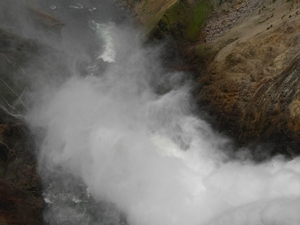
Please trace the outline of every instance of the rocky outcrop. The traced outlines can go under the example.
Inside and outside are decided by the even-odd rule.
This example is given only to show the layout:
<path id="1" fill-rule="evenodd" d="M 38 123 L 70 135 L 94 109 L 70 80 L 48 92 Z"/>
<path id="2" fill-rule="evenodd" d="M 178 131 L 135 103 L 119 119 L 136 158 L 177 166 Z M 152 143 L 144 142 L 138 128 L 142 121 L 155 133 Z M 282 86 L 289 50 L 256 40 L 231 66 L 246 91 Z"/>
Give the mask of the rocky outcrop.
<path id="1" fill-rule="evenodd" d="M 209 2 L 205 1 L 197 1 L 193 2 L 183 1 L 178 1 L 167 10 L 164 15 L 159 21 L 156 26 L 152 31 L 151 35 L 156 38 L 161 39 L 169 35 L 173 36 L 177 42 L 177 44 L 182 45 L 182 43 L 192 43 L 198 41 L 201 37 L 201 29 L 207 17 L 211 11 L 213 7 Z"/>
<path id="2" fill-rule="evenodd" d="M 46 13 L 33 5 L 31 5 L 28 9 L 30 12 L 31 16 L 35 23 L 35 24 L 41 28 L 43 28 L 48 31 L 59 33 L 61 29 L 64 24 L 52 16 L 47 13 Z"/>
<path id="3" fill-rule="evenodd" d="M 144 1 L 128 0 L 124 0 L 126 7 L 130 9 L 132 13 L 133 18 L 140 24 L 145 28 L 145 32 L 149 33 L 151 32 L 168 9 L 177 2 L 179 1 L 177 0 L 154 0 Z"/>
<path id="4" fill-rule="evenodd" d="M 298 147 L 300 143 L 299 124 L 299 96 L 298 92 L 299 86 L 299 53 L 300 9 L 299 1 L 271 0 L 259 1 L 255 0 L 207 1 L 182 1 L 175 2 L 166 10 L 150 33 L 152 38 L 162 39 L 169 36 L 173 37 L 170 49 L 176 49 L 181 55 L 181 61 L 175 65 L 176 69 L 187 70 L 195 76 L 196 84 L 193 92 L 200 108 L 209 113 L 214 118 L 210 121 L 222 131 L 236 139 L 238 144 L 242 146 L 252 143 L 270 143 L 274 146 L 275 152 L 291 156 L 300 154 Z M 138 1 L 142 5 L 147 1 Z M 138 15 L 141 11 L 135 11 Z"/>
<path id="5" fill-rule="evenodd" d="M 195 93 L 200 106 L 205 106 L 215 117 L 220 128 L 235 137 L 242 145 L 254 142 L 269 142 L 274 144 L 277 151 L 292 156 L 300 154 L 298 147 L 300 143 L 299 122 L 300 117 L 299 104 L 299 62 L 300 38 L 299 34 L 300 26 L 300 19 L 298 10 L 299 4 L 283 1 L 271 2 L 264 1 L 262 5 L 256 9 L 255 13 L 224 35 L 207 44 L 198 45 L 194 50 L 196 55 L 203 55 L 203 45 L 210 54 L 210 60 L 206 60 L 206 72 L 198 71 L 198 86 Z"/>

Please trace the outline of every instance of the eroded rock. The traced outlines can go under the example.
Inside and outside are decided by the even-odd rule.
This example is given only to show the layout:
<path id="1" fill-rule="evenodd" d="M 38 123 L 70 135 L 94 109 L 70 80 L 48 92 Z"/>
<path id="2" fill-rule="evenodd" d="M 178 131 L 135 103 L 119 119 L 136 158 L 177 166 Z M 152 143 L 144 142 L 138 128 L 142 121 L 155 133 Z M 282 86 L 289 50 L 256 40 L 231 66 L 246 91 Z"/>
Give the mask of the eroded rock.
<path id="1" fill-rule="evenodd" d="M 289 10 L 290 4 L 282 2 L 277 2 L 279 8 L 278 11 L 273 10 L 274 16 L 262 24 L 259 10 L 254 15 L 227 34 L 221 37 L 211 44 L 206 44 L 208 51 L 213 52 L 211 60 L 205 62 L 207 66 L 205 72 L 199 70 L 198 85 L 196 93 L 200 106 L 207 106 L 209 111 L 216 117 L 217 123 L 222 129 L 237 139 L 242 145 L 254 142 L 269 142 L 274 144 L 277 153 L 282 153 L 293 157 L 300 154 L 298 147 L 300 143 L 299 128 L 299 91 L 300 86 L 299 77 L 299 56 L 300 44 L 299 40 L 300 20 L 297 13 L 296 5 L 293 10 Z M 281 16 L 288 12 L 293 16 L 283 20 Z M 270 3 L 269 8 L 276 7 Z"/>

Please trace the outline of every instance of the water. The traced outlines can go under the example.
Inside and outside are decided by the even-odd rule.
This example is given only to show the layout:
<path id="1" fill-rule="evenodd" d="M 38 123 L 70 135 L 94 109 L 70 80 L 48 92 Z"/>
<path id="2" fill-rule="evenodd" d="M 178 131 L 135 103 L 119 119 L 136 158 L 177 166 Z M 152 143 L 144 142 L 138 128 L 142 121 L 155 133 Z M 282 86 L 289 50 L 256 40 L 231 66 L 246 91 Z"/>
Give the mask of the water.
<path id="1" fill-rule="evenodd" d="M 166 70 L 161 63 L 159 46 L 145 46 L 143 35 L 126 20 L 120 20 L 120 9 L 112 7 L 111 1 L 39 1 L 40 6 L 49 11 L 56 10 L 55 15 L 66 22 L 72 21 L 63 28 L 61 41 L 52 42 L 52 47 L 60 50 L 59 57 L 63 58 L 64 67 L 56 66 L 62 62 L 53 60 L 56 51 L 50 51 L 40 64 L 46 75 L 41 78 L 39 69 L 35 71 L 36 65 L 28 66 L 35 79 L 29 79 L 33 84 L 27 100 L 30 109 L 25 118 L 41 144 L 38 156 L 39 168 L 44 184 L 44 197 L 48 206 L 45 212 L 45 220 L 51 224 L 119 224 L 142 225 L 191 225 L 220 224 L 225 225 L 256 224 L 270 225 L 279 224 L 298 225 L 300 221 L 300 158 L 288 161 L 279 156 L 258 164 L 250 160 L 246 149 L 240 150 L 233 159 L 226 154 L 230 140 L 213 131 L 209 125 L 192 112 L 193 103 L 189 93 L 190 83 L 184 82 L 186 74 Z M 111 16 L 104 14 L 94 16 L 102 5 L 102 12 L 106 12 L 105 7 L 111 10 Z M 34 35 L 42 42 L 51 43 L 51 39 L 42 35 Z M 37 31 L 31 29 L 29 34 Z"/>

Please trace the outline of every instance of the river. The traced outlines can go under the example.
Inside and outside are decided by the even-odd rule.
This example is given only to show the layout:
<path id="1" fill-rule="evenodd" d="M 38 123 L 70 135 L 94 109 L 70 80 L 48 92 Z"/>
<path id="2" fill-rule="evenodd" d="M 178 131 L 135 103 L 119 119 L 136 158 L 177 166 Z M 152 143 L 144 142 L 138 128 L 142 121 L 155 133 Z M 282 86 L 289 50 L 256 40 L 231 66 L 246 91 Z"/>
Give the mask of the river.
<path id="1" fill-rule="evenodd" d="M 130 19 L 127 11 L 108 0 L 72 1 L 38 0 L 34 4 L 64 23 L 59 38 L 49 36 L 25 21 L 19 21 L 24 34 L 54 48 L 46 53 L 39 66 L 31 65 L 29 70 L 36 79 L 31 79 L 32 87 L 27 95 L 28 109 L 26 120 L 39 143 L 38 166 L 44 185 L 44 198 L 47 204 L 44 217 L 50 225 L 63 224 L 78 224 L 183 225 L 221 225 L 259 224 L 270 225 L 279 224 L 298 225 L 300 221 L 300 158 L 287 160 L 282 156 L 277 156 L 259 163 L 252 161 L 249 151 L 243 148 L 236 152 L 228 150 L 231 141 L 212 129 L 209 124 L 193 112 L 193 100 L 190 93 L 191 85 L 186 79 L 186 74 L 165 68 L 161 60 L 161 47 L 145 43 L 146 38 Z"/>

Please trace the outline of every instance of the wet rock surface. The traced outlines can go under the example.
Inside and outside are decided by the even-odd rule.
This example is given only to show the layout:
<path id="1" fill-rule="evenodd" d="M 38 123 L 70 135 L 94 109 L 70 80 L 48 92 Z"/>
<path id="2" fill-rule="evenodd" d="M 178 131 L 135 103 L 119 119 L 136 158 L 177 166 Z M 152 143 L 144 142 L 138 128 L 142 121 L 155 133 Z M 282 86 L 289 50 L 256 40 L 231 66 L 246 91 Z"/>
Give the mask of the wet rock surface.
<path id="1" fill-rule="evenodd" d="M 44 201 L 42 197 L 41 184 L 40 179 L 36 171 L 35 146 L 33 138 L 29 136 L 30 132 L 22 123 L 16 123 L 14 124 L 0 124 L 0 224 L 24 225 L 22 224 L 35 225 L 44 224 L 42 216 L 44 205 Z"/>
<path id="2" fill-rule="evenodd" d="M 24 122 L 26 111 L 26 105 L 24 95 L 24 91 L 29 87 L 27 82 L 33 78 L 27 68 L 29 62 L 40 55 L 43 51 L 40 43 L 32 39 L 23 37 L 10 31 L 16 29 L 14 25 L 11 30 L 5 23 L 11 18 L 7 14 L 5 20 L 1 21 L 0 30 L 0 133 L 0 224 L 7 225 L 39 225 L 44 224 L 43 217 L 43 212 L 45 204 L 42 194 L 42 188 L 41 179 L 37 172 L 36 149 L 36 144 Z M 41 27 L 49 26 L 44 22 L 51 17 L 45 19 L 40 18 L 41 14 L 31 7 L 30 11 L 37 16 L 38 14 L 39 19 L 37 26 Z M 5 2 L 1 2 L 1 6 L 6 7 Z"/>

